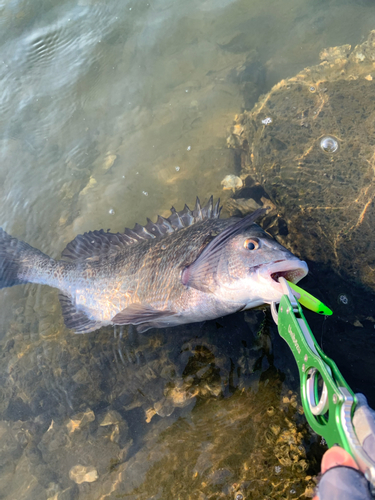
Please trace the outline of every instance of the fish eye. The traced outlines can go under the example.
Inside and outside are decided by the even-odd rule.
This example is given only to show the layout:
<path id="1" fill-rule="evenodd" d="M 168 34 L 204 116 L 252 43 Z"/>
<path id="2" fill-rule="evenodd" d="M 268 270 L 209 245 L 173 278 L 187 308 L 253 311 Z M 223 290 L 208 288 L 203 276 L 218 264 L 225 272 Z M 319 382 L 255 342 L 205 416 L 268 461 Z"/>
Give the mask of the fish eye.
<path id="1" fill-rule="evenodd" d="M 244 247 L 249 250 L 255 250 L 259 248 L 259 242 L 255 239 L 246 239 L 244 243 Z"/>

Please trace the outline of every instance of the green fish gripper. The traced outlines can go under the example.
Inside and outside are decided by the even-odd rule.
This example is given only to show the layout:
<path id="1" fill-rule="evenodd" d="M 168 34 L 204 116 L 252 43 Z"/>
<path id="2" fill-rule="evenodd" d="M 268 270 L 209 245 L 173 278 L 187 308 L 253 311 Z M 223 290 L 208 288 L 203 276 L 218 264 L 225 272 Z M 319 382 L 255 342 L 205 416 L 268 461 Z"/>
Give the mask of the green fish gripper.
<path id="1" fill-rule="evenodd" d="M 283 295 L 280 302 L 278 313 L 278 329 L 281 336 L 288 344 L 296 360 L 299 372 L 301 384 L 301 396 L 304 413 L 309 424 L 316 433 L 324 437 L 329 447 L 338 444 L 353 455 L 353 451 L 350 445 L 352 428 L 351 419 L 357 401 L 353 392 L 341 374 L 337 366 L 329 357 L 325 355 L 316 341 L 303 314 L 302 309 L 296 300 L 292 303 L 287 295 Z"/>

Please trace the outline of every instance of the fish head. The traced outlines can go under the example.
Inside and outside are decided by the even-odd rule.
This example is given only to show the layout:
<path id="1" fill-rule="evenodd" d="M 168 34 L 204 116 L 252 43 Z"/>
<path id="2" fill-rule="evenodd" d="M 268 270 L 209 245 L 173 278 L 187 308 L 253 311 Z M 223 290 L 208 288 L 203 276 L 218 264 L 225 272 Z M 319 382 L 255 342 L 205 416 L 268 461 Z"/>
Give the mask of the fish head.
<path id="1" fill-rule="evenodd" d="M 279 302 L 283 294 L 282 286 L 278 281 L 278 277 L 283 277 L 287 280 L 296 283 L 306 275 L 308 271 L 307 265 L 279 243 L 254 222 L 256 218 L 265 213 L 264 209 L 260 209 L 255 212 L 235 222 L 220 233 L 209 243 L 197 260 L 185 269 L 182 274 L 182 284 L 192 287 L 204 292 L 213 294 L 222 302 L 238 306 L 243 309 L 254 307 L 266 303 Z"/>
<path id="2" fill-rule="evenodd" d="M 277 278 L 282 277 L 293 283 L 299 282 L 308 272 L 307 264 L 301 260 L 280 244 L 260 227 L 254 224 L 228 239 L 226 243 L 222 248 L 215 275 L 215 293 L 229 301 L 245 303 L 245 309 L 266 303 L 279 302 L 284 292 Z"/>

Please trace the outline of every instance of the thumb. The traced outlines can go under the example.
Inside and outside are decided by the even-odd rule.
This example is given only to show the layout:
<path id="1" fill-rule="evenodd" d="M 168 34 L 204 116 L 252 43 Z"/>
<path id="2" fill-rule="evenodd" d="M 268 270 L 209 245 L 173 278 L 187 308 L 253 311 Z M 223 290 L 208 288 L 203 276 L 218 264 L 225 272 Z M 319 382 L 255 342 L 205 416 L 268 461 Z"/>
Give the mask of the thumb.
<path id="1" fill-rule="evenodd" d="M 358 467 L 351 455 L 347 451 L 342 448 L 338 446 L 334 446 L 326 451 L 322 458 L 321 467 L 321 473 L 324 474 L 328 470 L 336 466 L 344 466 L 351 467 L 358 470 Z M 319 496 L 315 496 L 312 500 L 319 500 Z"/>
<path id="2" fill-rule="evenodd" d="M 342 448 L 338 446 L 334 446 L 328 450 L 323 456 L 321 466 L 321 471 L 323 475 L 328 469 L 337 466 L 344 466 L 351 467 L 358 470 L 358 467 L 355 461 L 352 457 L 347 451 Z"/>

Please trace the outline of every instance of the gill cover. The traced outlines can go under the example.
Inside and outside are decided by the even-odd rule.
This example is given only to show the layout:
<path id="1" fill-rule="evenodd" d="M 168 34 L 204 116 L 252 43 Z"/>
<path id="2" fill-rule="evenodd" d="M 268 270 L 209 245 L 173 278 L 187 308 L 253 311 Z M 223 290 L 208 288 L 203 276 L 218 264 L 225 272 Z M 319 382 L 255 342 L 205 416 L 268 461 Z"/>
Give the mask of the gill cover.
<path id="1" fill-rule="evenodd" d="M 212 293 L 208 277 L 215 279 L 216 273 L 220 259 L 222 250 L 227 242 L 233 237 L 241 233 L 255 222 L 255 220 L 266 213 L 266 209 L 257 209 L 256 211 L 246 216 L 223 231 L 210 242 L 196 260 L 190 265 L 184 268 L 181 277 L 181 281 L 185 286 L 194 288 L 206 293 Z"/>

